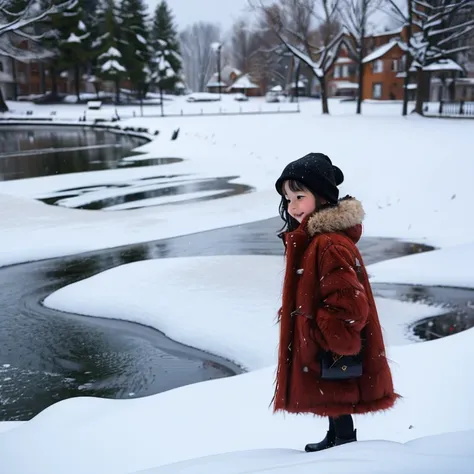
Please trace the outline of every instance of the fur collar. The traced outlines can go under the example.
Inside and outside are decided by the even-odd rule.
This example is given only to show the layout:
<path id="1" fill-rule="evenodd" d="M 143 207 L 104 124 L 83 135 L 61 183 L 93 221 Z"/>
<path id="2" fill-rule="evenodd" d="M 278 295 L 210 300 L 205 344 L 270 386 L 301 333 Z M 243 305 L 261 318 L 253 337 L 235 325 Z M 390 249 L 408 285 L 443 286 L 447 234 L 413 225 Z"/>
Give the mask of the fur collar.
<path id="1" fill-rule="evenodd" d="M 365 213 L 360 201 L 350 197 L 346 197 L 339 201 L 337 205 L 326 208 L 314 213 L 308 218 L 307 227 L 307 231 L 311 237 L 319 233 L 337 232 L 342 231 L 362 223 Z"/>

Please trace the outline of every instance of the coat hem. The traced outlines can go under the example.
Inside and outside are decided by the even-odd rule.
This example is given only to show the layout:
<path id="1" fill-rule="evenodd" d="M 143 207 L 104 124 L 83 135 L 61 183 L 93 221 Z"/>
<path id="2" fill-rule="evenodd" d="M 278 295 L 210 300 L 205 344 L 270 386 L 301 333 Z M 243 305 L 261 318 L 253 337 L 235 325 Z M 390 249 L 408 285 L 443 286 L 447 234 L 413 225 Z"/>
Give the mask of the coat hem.
<path id="1" fill-rule="evenodd" d="M 311 414 L 323 417 L 336 417 L 344 415 L 348 415 L 365 414 L 388 410 L 393 407 L 396 402 L 401 396 L 395 393 L 380 399 L 364 403 L 358 403 L 357 405 L 347 404 L 335 404 L 321 405 L 314 407 L 309 407 L 306 409 L 296 409 L 279 407 L 274 409 L 274 412 L 284 412 L 294 414 Z"/>

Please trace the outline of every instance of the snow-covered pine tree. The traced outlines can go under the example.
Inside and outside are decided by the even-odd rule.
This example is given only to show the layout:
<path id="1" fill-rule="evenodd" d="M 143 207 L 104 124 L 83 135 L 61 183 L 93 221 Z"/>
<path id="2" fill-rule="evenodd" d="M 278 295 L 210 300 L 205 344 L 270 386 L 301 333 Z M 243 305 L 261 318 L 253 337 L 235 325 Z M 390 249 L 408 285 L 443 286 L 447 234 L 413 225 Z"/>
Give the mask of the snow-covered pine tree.
<path id="1" fill-rule="evenodd" d="M 418 114 L 423 115 L 423 104 L 427 97 L 429 90 L 429 71 L 438 68 L 456 68 L 456 61 L 461 54 L 471 48 L 469 42 L 474 32 L 474 0 L 407 0 L 406 8 L 401 8 L 396 0 L 389 0 L 391 12 L 408 26 L 407 51 L 409 56 L 406 69 L 407 75 L 410 70 L 416 70 L 417 93 L 415 110 Z M 406 105 L 404 105 L 404 113 L 406 113 Z"/>
<path id="2" fill-rule="evenodd" d="M 92 44 L 96 54 L 97 59 L 96 64 L 96 74 L 100 79 L 112 81 L 115 83 L 116 104 L 120 102 L 120 83 L 128 74 L 123 62 L 123 57 L 121 51 L 120 25 L 121 21 L 114 0 L 103 0 L 97 11 L 97 21 L 95 25 L 95 38 Z"/>
<path id="3" fill-rule="evenodd" d="M 68 70 L 72 68 L 74 76 L 74 84 L 76 95 L 79 102 L 80 99 L 80 88 L 82 72 L 85 70 L 90 54 L 90 33 L 85 22 L 86 20 L 83 9 L 80 9 L 76 18 L 76 23 L 69 35 L 61 44 L 61 56 L 62 62 Z"/>
<path id="4" fill-rule="evenodd" d="M 83 7 L 83 0 L 77 0 L 76 3 L 66 10 L 63 14 L 55 15 L 52 19 L 52 25 L 56 32 L 54 39 L 54 43 L 56 55 L 54 59 L 57 72 L 68 74 L 72 71 L 73 75 L 75 92 L 78 100 L 80 99 L 80 89 L 82 72 L 86 70 L 88 61 L 90 58 L 90 34 L 89 27 L 86 23 L 87 17 Z"/>
<path id="5" fill-rule="evenodd" d="M 71 52 L 68 47 L 64 52 L 63 47 L 78 23 L 80 15 L 80 0 L 77 0 L 71 4 L 63 11 L 50 16 L 48 20 L 41 26 L 41 31 L 47 35 L 42 43 L 53 53 L 48 62 L 49 73 L 51 81 L 51 100 L 59 100 L 57 81 L 59 74 L 63 72 L 67 74 L 68 66 L 75 63 L 66 55 Z M 41 0 L 42 8 L 47 8 L 48 0 Z"/>
<path id="6" fill-rule="evenodd" d="M 177 75 L 171 64 L 171 60 L 174 56 L 173 52 L 169 47 L 166 41 L 162 40 L 158 40 L 154 48 L 153 54 L 150 60 L 150 69 L 151 73 L 150 78 L 152 83 L 159 87 L 160 94 L 161 112 L 164 116 L 163 101 L 163 91 L 168 90 L 169 85 L 172 83 L 176 84 L 177 79 Z"/>
<path id="7" fill-rule="evenodd" d="M 152 70 L 161 59 L 157 59 L 163 57 L 169 64 L 174 74 L 161 82 L 161 89 L 172 91 L 175 87 L 180 78 L 179 74 L 182 67 L 182 60 L 180 54 L 180 47 L 177 32 L 175 27 L 172 13 L 166 1 L 162 0 L 158 5 L 155 11 L 152 27 L 151 36 L 151 43 L 153 54 Z"/>
<path id="8" fill-rule="evenodd" d="M 144 96 L 147 81 L 146 70 L 150 61 L 149 33 L 147 27 L 147 7 L 142 0 L 122 0 L 120 7 L 120 15 L 122 20 L 121 27 L 122 33 L 121 50 L 123 57 L 123 64 L 128 72 L 132 85 L 140 98 Z"/>

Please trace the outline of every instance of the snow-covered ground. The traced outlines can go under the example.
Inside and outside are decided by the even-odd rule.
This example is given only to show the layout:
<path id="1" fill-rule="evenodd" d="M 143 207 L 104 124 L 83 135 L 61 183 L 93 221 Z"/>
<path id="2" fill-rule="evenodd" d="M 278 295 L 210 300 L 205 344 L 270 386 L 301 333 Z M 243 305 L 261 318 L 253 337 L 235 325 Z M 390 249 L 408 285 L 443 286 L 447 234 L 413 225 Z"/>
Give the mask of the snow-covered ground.
<path id="1" fill-rule="evenodd" d="M 103 317 L 121 317 L 157 327 L 172 337 L 239 362 L 250 371 L 243 375 L 189 386 L 147 398 L 122 401 L 79 398 L 57 403 L 27 423 L 8 426 L 0 436 L 0 472 L 7 474 L 51 474 L 74 473 L 129 474 L 148 469 L 149 474 L 263 472 L 269 470 L 299 474 L 318 471 L 332 473 L 362 472 L 367 473 L 474 472 L 474 413 L 471 408 L 474 385 L 466 352 L 474 342 L 474 330 L 430 342 L 409 345 L 403 330 L 409 322 L 437 311 L 423 306 L 378 299 L 396 387 L 403 398 L 390 412 L 356 418 L 360 442 L 311 456 L 300 452 L 305 443 L 322 438 L 327 421 L 309 416 L 273 415 L 269 404 L 272 397 L 277 329 L 274 319 L 279 297 L 283 262 L 279 258 L 248 256 L 158 260 L 122 266 L 58 291 L 45 301 L 48 306 Z M 303 101 L 301 114 L 156 119 L 136 118 L 122 122 L 122 126 L 144 126 L 162 131 L 157 139 L 141 148 L 153 157 L 181 157 L 185 162 L 157 167 L 85 173 L 73 177 L 75 186 L 166 174 L 190 173 L 200 177 L 239 176 L 236 181 L 256 188 L 251 194 L 193 204 L 160 206 L 112 212 L 83 211 L 47 206 L 30 198 L 66 187 L 71 176 L 52 177 L 0 183 L 2 232 L 1 265 L 160 238 L 262 219 L 276 215 L 278 198 L 272 187 L 284 164 L 310 151 L 325 151 L 347 175 L 341 191 L 360 197 L 367 212 L 365 235 L 394 237 L 437 245 L 442 250 L 374 265 L 368 269 L 375 281 L 413 282 L 474 287 L 474 273 L 470 264 L 474 243 L 470 206 L 473 196 L 474 161 L 470 158 L 471 122 L 399 117 L 400 105 L 365 104 L 363 117 L 354 116 L 354 103 L 331 102 L 332 116 L 322 118 L 318 101 Z M 80 106 L 56 107 L 59 115 L 74 117 Z M 182 129 L 178 141 L 169 141 L 172 130 Z M 187 107 L 181 98 L 169 107 Z M 205 108 L 217 104 L 190 104 Z M 259 105 L 252 100 L 241 107 Z"/>
<path id="2" fill-rule="evenodd" d="M 403 119 L 400 115 L 400 104 L 365 104 L 363 117 L 354 116 L 354 103 L 331 102 L 332 116 L 321 116 L 319 101 L 305 101 L 300 114 L 260 115 L 222 117 L 138 118 L 120 122 L 122 127 L 141 126 L 162 131 L 155 140 L 141 147 L 144 159 L 151 157 L 185 157 L 183 162 L 161 166 L 83 173 L 0 183 L 0 219 L 8 224 L 4 229 L 5 249 L 0 256 L 0 265 L 130 243 L 156 239 L 258 220 L 277 215 L 278 198 L 273 189 L 273 183 L 288 162 L 312 150 L 325 152 L 345 171 L 346 179 L 341 192 L 355 195 L 363 201 L 367 214 L 365 235 L 394 237 L 443 246 L 470 242 L 474 225 L 467 217 L 470 213 L 467 206 L 474 196 L 471 178 L 474 174 L 474 161 L 468 159 L 472 124 L 468 121 L 423 119 L 413 116 Z M 162 206 L 108 213 L 66 210 L 20 199 L 40 196 L 69 187 L 114 183 L 158 175 L 189 174 L 198 178 L 238 176 L 233 182 L 246 184 L 256 189 L 252 194 L 182 206 Z M 59 118 L 71 115 L 70 107 L 86 107 L 65 105 L 58 109 Z M 33 228 L 38 236 L 35 248 L 31 250 L 29 232 Z M 181 97 L 173 107 L 194 106 Z M 170 141 L 172 131 L 179 128 L 181 133 L 177 141 Z M 10 108 L 29 107 L 24 103 L 17 103 Z M 251 99 L 241 107 L 256 106 Z M 20 221 L 17 217 L 20 210 L 25 217 Z M 80 231 L 81 239 L 73 237 Z M 201 107 L 213 107 L 204 102 Z M 36 106 L 44 114 L 46 109 Z"/>

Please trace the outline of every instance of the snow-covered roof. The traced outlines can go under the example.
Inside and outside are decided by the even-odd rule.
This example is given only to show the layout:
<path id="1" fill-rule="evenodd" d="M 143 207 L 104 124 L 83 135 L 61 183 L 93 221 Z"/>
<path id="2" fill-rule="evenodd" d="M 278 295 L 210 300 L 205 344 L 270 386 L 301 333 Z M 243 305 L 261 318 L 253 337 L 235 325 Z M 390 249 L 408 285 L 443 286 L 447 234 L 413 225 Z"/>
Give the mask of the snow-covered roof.
<path id="1" fill-rule="evenodd" d="M 223 87 L 227 87 L 227 84 L 221 81 L 221 82 L 211 80 L 207 83 L 206 87 Z"/>
<path id="2" fill-rule="evenodd" d="M 427 66 L 423 67 L 423 70 L 428 71 L 433 71 L 431 72 L 438 71 L 463 71 L 462 67 L 452 59 L 444 59 L 437 62 L 431 64 Z M 416 69 L 415 64 L 409 71 L 415 71 Z"/>
<path id="3" fill-rule="evenodd" d="M 347 57 L 338 57 L 336 61 L 335 60 L 335 64 L 346 64 L 353 63 L 355 62 L 351 59 Z"/>
<path id="4" fill-rule="evenodd" d="M 229 88 L 229 90 L 232 89 L 243 89 L 241 90 L 250 89 L 254 89 L 259 88 L 259 86 L 252 82 L 249 77 L 247 73 L 236 80 Z"/>
<path id="5" fill-rule="evenodd" d="M 231 75 L 233 74 L 238 77 L 242 75 L 242 72 L 236 68 L 235 68 L 231 66 L 227 65 L 221 69 L 221 80 L 229 82 L 231 79 Z"/>
<path id="6" fill-rule="evenodd" d="M 377 37 L 389 35 L 394 35 L 399 34 L 402 32 L 403 28 L 403 26 L 399 27 L 399 28 L 387 31 L 379 31 L 375 33 L 370 35 L 369 37 Z"/>
<path id="7" fill-rule="evenodd" d="M 363 63 L 368 63 L 378 59 L 382 57 L 386 54 L 393 48 L 397 46 L 404 50 L 406 49 L 400 41 L 396 40 L 392 40 L 387 43 L 377 48 L 363 59 Z"/>
<path id="8" fill-rule="evenodd" d="M 359 88 L 358 84 L 353 82 L 347 81 L 334 81 L 336 82 L 332 82 L 332 86 L 336 88 L 337 89 L 357 89 Z"/>
<path id="9" fill-rule="evenodd" d="M 275 92 L 282 92 L 283 90 L 282 86 L 281 85 L 278 85 L 274 86 L 274 87 L 270 89 L 270 91 Z"/>

